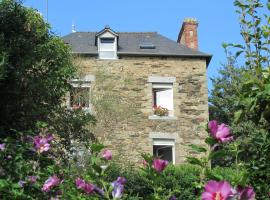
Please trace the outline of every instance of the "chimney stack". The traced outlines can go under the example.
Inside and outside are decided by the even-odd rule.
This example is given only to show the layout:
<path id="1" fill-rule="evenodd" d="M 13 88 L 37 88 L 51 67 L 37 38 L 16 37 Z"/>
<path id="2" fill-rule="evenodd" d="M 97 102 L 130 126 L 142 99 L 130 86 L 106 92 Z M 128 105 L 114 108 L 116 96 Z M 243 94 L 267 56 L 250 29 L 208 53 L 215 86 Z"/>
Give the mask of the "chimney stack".
<path id="1" fill-rule="evenodd" d="M 198 50 L 198 37 L 197 33 L 198 21 L 194 18 L 186 18 L 183 23 L 180 31 L 178 37 L 177 42 L 180 44 L 182 44 L 189 48 L 191 48 L 195 50 Z"/>

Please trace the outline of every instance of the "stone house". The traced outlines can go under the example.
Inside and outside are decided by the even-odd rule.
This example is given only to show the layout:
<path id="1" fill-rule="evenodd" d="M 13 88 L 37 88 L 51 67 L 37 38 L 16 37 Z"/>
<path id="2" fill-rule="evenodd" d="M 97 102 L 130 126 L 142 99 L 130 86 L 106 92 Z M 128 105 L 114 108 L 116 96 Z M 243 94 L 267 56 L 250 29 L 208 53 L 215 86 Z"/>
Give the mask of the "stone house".
<path id="1" fill-rule="evenodd" d="M 108 131 L 100 130 L 95 131 L 95 136 L 124 161 L 140 162 L 142 153 L 149 153 L 175 163 L 182 163 L 188 154 L 192 153 L 186 144 L 202 144 L 206 134 L 200 125 L 208 121 L 208 96 L 206 70 L 211 59 L 211 55 L 198 51 L 197 20 L 187 19 L 182 24 L 177 41 L 169 39 L 156 32 L 116 32 L 107 26 L 99 32 L 73 32 L 63 37 L 64 42 L 70 45 L 76 60 L 79 60 L 79 68 L 82 74 L 78 79 L 72 81 L 73 88 L 68 97 L 67 105 L 71 107 L 81 106 L 87 111 L 93 112 L 98 116 L 98 100 L 93 103 L 96 95 L 101 93 L 106 94 L 107 90 L 113 91 L 115 97 L 119 98 L 109 109 L 117 108 L 118 114 L 107 113 L 99 118 L 104 122 L 103 126 L 108 125 Z M 106 71 L 107 75 L 100 80 L 100 71 Z M 112 114 L 111 120 L 116 120 L 111 124 L 107 117 Z M 109 82 L 105 88 L 105 81 Z M 110 104 L 110 95 L 107 99 Z"/>

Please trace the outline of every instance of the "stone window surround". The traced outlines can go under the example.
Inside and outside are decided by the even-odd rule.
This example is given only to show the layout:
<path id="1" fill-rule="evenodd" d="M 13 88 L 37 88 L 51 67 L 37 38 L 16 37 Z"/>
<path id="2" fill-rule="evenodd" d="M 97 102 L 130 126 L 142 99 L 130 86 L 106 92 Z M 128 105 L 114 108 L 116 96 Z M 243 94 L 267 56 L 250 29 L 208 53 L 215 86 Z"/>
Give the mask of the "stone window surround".
<path id="1" fill-rule="evenodd" d="M 93 75 L 85 75 L 85 76 L 81 78 L 71 79 L 70 81 L 70 85 L 71 83 L 72 87 L 76 87 L 89 88 L 89 93 L 90 91 L 91 85 L 92 84 L 90 83 L 95 81 L 95 76 Z M 67 103 L 67 105 L 68 109 L 72 109 L 71 105 L 70 104 L 70 92 L 68 92 Z M 82 109 L 86 112 L 91 112 L 91 108 L 89 108 L 91 107 L 87 108 Z"/>
<path id="2" fill-rule="evenodd" d="M 179 141 L 179 137 L 177 132 L 173 133 L 156 132 L 150 132 L 149 135 L 149 142 L 152 147 L 155 144 L 155 140 L 158 141 L 162 142 L 164 145 L 169 144 L 167 145 L 174 147 L 172 148 L 173 156 L 172 154 L 173 160 L 173 164 L 175 164 L 175 160 L 176 156 L 175 152 L 175 146 Z M 173 146 L 172 144 L 173 142 Z"/>
<path id="3" fill-rule="evenodd" d="M 159 83 L 164 84 L 169 83 L 174 84 L 176 81 L 176 77 L 170 77 L 154 76 L 149 76 L 148 78 L 148 82 L 151 83 Z M 147 117 L 149 118 L 147 119 L 154 120 L 177 120 L 177 117 L 175 116 L 160 116 L 152 115 Z"/>

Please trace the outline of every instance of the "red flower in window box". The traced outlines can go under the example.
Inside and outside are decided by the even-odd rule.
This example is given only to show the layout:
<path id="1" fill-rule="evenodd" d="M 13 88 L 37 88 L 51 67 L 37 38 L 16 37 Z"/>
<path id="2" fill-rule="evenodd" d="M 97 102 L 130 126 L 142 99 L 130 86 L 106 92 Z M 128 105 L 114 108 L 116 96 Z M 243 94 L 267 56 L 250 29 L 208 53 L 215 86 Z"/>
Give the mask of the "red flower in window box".
<path id="1" fill-rule="evenodd" d="M 166 108 L 159 106 L 154 105 L 153 108 L 154 114 L 158 116 L 168 116 L 169 112 L 170 111 Z"/>
<path id="2" fill-rule="evenodd" d="M 72 107 L 72 109 L 77 110 L 77 109 L 81 109 L 83 107 L 81 105 L 77 104 L 73 104 Z"/>

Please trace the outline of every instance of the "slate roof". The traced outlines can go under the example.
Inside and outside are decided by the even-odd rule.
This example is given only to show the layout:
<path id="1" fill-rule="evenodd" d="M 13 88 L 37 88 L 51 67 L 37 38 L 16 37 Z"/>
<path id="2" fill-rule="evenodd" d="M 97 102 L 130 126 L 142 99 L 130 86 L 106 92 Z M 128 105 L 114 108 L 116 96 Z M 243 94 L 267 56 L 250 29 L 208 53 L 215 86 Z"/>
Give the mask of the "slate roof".
<path id="1" fill-rule="evenodd" d="M 212 55 L 208 54 L 188 48 L 187 47 L 172 40 L 155 32 L 117 32 L 119 40 L 118 43 L 118 50 L 117 54 L 120 55 L 148 56 L 161 56 L 184 57 L 193 57 L 206 58 L 207 64 L 210 62 Z M 95 44 L 95 37 L 98 32 L 74 32 L 76 33 L 71 33 L 63 37 L 64 42 L 70 45 L 72 49 L 73 53 L 78 54 L 98 55 L 98 50 Z M 153 49 L 144 49 L 140 48 L 140 45 L 146 43 L 151 43 L 156 47 Z"/>

